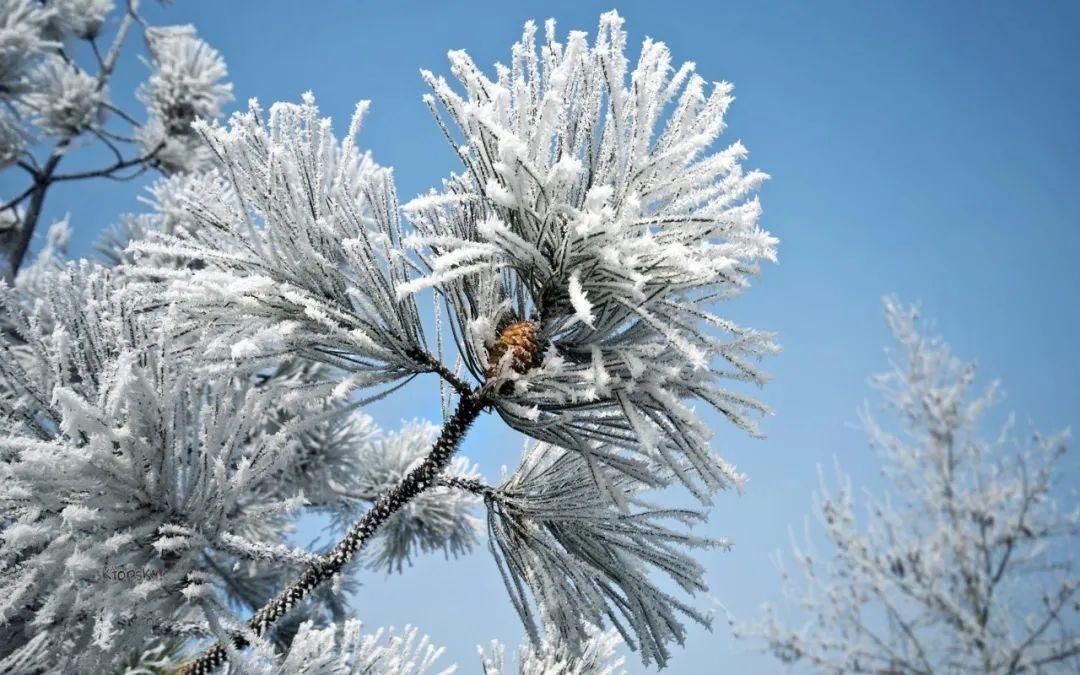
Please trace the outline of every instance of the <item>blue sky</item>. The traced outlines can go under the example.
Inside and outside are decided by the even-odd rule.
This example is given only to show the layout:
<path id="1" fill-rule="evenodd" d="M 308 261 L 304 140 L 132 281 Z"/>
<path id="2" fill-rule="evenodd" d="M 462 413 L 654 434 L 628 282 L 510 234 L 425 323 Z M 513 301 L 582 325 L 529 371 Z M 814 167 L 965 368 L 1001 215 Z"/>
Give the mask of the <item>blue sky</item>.
<path id="1" fill-rule="evenodd" d="M 748 325 L 778 332 L 785 351 L 766 365 L 775 380 L 760 395 L 777 413 L 763 423 L 768 439 L 752 441 L 717 420 L 715 446 L 751 477 L 745 496 L 720 495 L 708 533 L 734 538 L 735 550 L 705 555 L 713 598 L 738 615 L 750 618 L 761 603 L 781 597 L 769 554 L 787 547 L 787 527 L 808 516 L 819 464 L 830 465 L 834 456 L 864 486 L 877 486 L 877 460 L 855 427 L 857 409 L 870 395 L 866 377 L 885 368 L 882 348 L 889 343 L 879 304 L 886 292 L 920 304 L 963 358 L 977 358 L 984 380 L 1000 378 L 1019 419 L 1047 432 L 1080 423 L 1080 354 L 1075 347 L 1080 318 L 1080 187 L 1080 4 L 968 2 L 840 3 L 536 2 L 288 2 L 272 0 L 186 0 L 169 7 L 149 6 L 153 23 L 192 23 L 227 59 L 238 102 L 294 100 L 309 88 L 342 133 L 357 99 L 374 101 L 362 138 L 381 163 L 394 166 L 403 199 L 425 191 L 456 165 L 422 103 L 421 67 L 447 74 L 446 50 L 466 48 L 481 65 L 506 59 L 525 19 L 555 17 L 561 30 L 594 30 L 599 13 L 614 6 L 625 16 L 632 46 L 647 36 L 668 42 L 676 60 L 693 60 L 707 79 L 732 81 L 736 96 L 725 141 L 742 140 L 751 152 L 749 164 L 773 175 L 763 191 L 764 226 L 781 239 L 779 265 L 767 265 L 758 284 L 725 312 Z M 356 611 L 369 625 L 418 624 L 467 672 L 476 672 L 475 646 L 496 637 L 515 645 L 522 633 L 485 549 L 461 560 L 423 559 L 399 578 L 364 573 Z M 142 184 L 62 185 L 52 195 L 46 218 L 72 213 L 75 255 L 84 255 L 94 234 L 124 211 L 135 210 Z M 696 629 L 669 669 L 673 673 L 778 672 L 780 667 L 732 639 L 722 620 L 710 634 Z M 499 466 L 516 462 L 521 441 L 486 419 L 463 450 L 496 480 Z M 411 417 L 438 417 L 436 397 L 423 384 L 371 410 L 385 428 Z M 120 102 L 146 74 L 145 66 L 133 58 L 123 63 L 111 89 Z M 6 173 L 0 176 L 0 195 L 19 188 Z M 1075 484 L 1077 462 L 1067 458 L 1068 480 Z M 628 672 L 644 672 L 631 654 Z"/>

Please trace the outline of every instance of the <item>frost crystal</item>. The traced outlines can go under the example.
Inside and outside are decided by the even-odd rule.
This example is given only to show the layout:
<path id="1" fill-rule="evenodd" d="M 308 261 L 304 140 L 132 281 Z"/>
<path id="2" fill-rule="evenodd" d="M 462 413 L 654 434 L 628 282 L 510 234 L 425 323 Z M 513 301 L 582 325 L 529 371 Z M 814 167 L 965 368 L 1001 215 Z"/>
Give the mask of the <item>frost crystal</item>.
<path id="1" fill-rule="evenodd" d="M 186 239 L 162 236 L 133 246 L 141 254 L 165 254 L 199 261 L 199 269 L 180 275 L 170 272 L 170 298 L 179 301 L 180 318 L 207 337 L 207 356 L 247 368 L 257 368 L 285 353 L 294 353 L 355 374 L 351 385 L 359 387 L 391 382 L 413 373 L 430 370 L 430 363 L 423 359 L 423 333 L 415 301 L 396 297 L 394 289 L 410 278 L 410 269 L 400 253 L 401 228 L 392 176 L 355 147 L 355 139 L 366 106 L 359 105 L 348 135 L 340 144 L 330 132 L 328 120 L 322 120 L 310 94 L 302 105 L 275 104 L 267 117 L 253 100 L 248 112 L 232 116 L 229 127 L 200 127 L 225 167 L 220 174 L 207 174 L 186 193 L 186 206 L 196 230 Z M 158 277 L 161 272 L 147 263 L 144 273 Z"/>
<path id="2" fill-rule="evenodd" d="M 140 142 L 144 153 L 157 152 L 154 156 L 154 165 L 167 175 L 199 171 L 206 168 L 212 164 L 212 153 L 200 137 L 189 133 L 176 133 L 168 128 L 159 116 L 151 116 L 146 123 L 137 129 L 135 135 Z"/>
<path id="3" fill-rule="evenodd" d="M 256 433 L 242 423 L 258 419 L 280 393 L 247 388 L 237 381 L 193 382 L 190 370 L 166 356 L 154 333 L 137 318 L 106 271 L 73 267 L 46 276 L 39 301 L 30 309 L 19 306 L 17 294 L 6 290 L 1 298 L 10 329 L 0 341 L 0 415 L 5 425 L 0 437 L 0 507 L 4 524 L 0 562 L 0 628 L 7 634 L 0 658 L 15 658 L 38 643 L 21 646 L 29 636 L 46 633 L 52 667 L 67 672 L 104 672 L 119 658 L 141 651 L 147 638 L 184 622 L 198 627 L 212 588 L 220 583 L 240 602 L 259 603 L 269 591 L 260 579 L 304 564 L 309 559 L 288 549 L 283 538 L 287 505 L 265 489 L 294 460 L 291 426 L 275 433 Z M 245 572 L 233 568 L 245 560 Z"/>
<path id="4" fill-rule="evenodd" d="M 239 668 L 230 668 L 227 673 L 239 672 L 248 675 L 293 675 L 298 672 L 307 675 L 422 675 L 431 672 L 444 650 L 431 644 L 428 637 L 420 634 L 417 628 L 408 626 L 399 634 L 381 629 L 369 634 L 362 633 L 362 623 L 357 620 L 347 620 L 340 626 L 317 629 L 310 624 L 304 624 L 293 641 L 293 646 L 281 661 L 276 663 L 245 663 Z M 455 671 L 455 667 L 448 667 L 430 675 L 449 675 Z"/>
<path id="5" fill-rule="evenodd" d="M 198 120 L 216 120 L 221 114 L 222 106 L 233 99 L 232 84 L 224 81 L 227 74 L 226 64 L 218 52 L 198 37 L 193 26 L 172 26 L 148 29 L 146 33 L 148 48 L 151 54 L 152 75 L 139 89 L 138 96 L 147 107 L 148 121 L 136 131 L 146 153 L 155 152 L 155 164 L 166 173 L 188 172 L 206 167 L 211 162 L 211 153 L 191 125 Z"/>
<path id="6" fill-rule="evenodd" d="M 50 48 L 57 46 L 55 42 L 46 38 L 44 34 L 45 27 L 54 14 L 53 9 L 44 7 L 35 0 L 0 0 L 0 98 L 7 98 L 19 94 L 24 88 L 23 76 L 36 58 Z"/>

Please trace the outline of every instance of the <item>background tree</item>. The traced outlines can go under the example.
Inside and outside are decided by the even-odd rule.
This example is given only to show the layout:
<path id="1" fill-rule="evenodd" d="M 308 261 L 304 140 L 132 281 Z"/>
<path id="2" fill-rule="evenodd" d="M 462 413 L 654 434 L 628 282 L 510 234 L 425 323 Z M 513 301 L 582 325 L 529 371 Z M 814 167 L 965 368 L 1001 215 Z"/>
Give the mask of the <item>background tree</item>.
<path id="1" fill-rule="evenodd" d="M 707 625 L 710 617 L 657 582 L 661 574 L 689 594 L 706 590 L 694 550 L 727 544 L 687 532 L 707 511 L 656 506 L 659 489 L 682 486 L 702 505 L 743 478 L 709 447 L 710 432 L 692 406 L 703 401 L 749 431 L 764 407 L 728 384 L 764 381 L 754 362 L 775 349 L 770 337 L 714 315 L 713 306 L 744 291 L 762 259 L 775 260 L 775 240 L 759 228 L 756 189 L 766 176 L 742 170 L 743 146 L 713 151 L 731 95 L 727 83 L 709 89 L 690 63 L 674 69 L 666 46 L 646 39 L 637 66 L 630 69 L 621 18 L 609 12 L 591 43 L 581 31 L 560 44 L 551 21 L 539 46 L 533 23 L 491 80 L 462 51 L 450 54 L 459 89 L 428 72 L 430 106 L 465 168 L 441 189 L 400 207 L 391 173 L 356 146 L 365 102 L 340 141 L 308 93 L 299 104 L 250 105 L 224 125 L 211 122 L 226 95 L 219 66 L 186 28 L 147 32 L 157 68 L 142 92 L 150 107 L 151 160 L 181 169 L 153 187 L 153 212 L 130 220 L 102 244 L 104 263 L 64 264 L 57 242 L 3 291 L 5 329 L 0 364 L 0 494 L 4 543 L 0 553 L 0 624 L 6 632 L 0 665 L 16 672 L 101 672 L 171 668 L 198 674 L 219 668 L 273 672 L 424 672 L 439 654 L 415 632 L 363 635 L 343 600 L 360 558 L 371 567 L 399 571 L 419 551 L 465 552 L 479 540 L 475 506 L 486 507 L 489 546 L 531 642 L 518 658 L 521 671 L 610 672 L 617 640 L 662 667 L 685 636 L 684 619 Z M 458 452 L 474 420 L 490 412 L 533 440 L 518 469 L 488 485 Z M 419 380 L 439 384 L 445 411 L 441 427 L 417 422 L 396 433 L 382 433 L 358 409 Z M 295 548 L 288 535 L 298 513 L 329 514 L 341 541 L 320 551 Z M 483 661 L 489 673 L 506 668 L 500 646 Z"/>
<path id="2" fill-rule="evenodd" d="M 808 618 L 802 626 L 786 626 L 771 607 L 759 622 L 740 626 L 742 634 L 764 640 L 771 652 L 784 662 L 806 664 L 816 671 L 835 673 L 994 673 L 1076 672 L 1080 669 L 1080 635 L 1077 631 L 1077 575 L 1072 561 L 1080 531 L 1080 509 L 1063 510 L 1058 497 L 1075 486 L 1060 485 L 1068 432 L 1048 437 L 1034 434 L 1023 443 L 1012 432 L 1012 416 L 999 435 L 986 438 L 984 413 L 1000 399 L 996 383 L 974 393 L 975 366 L 959 362 L 944 342 L 921 331 L 916 311 L 887 298 L 884 313 L 900 347 L 891 372 L 874 378 L 894 415 L 890 425 L 879 424 L 870 414 L 863 415 L 871 442 L 881 453 L 889 489 L 881 498 L 867 498 L 865 518 L 857 517 L 851 481 L 842 478 L 835 492 L 824 491 L 817 505 L 830 556 L 815 556 L 809 543 L 793 549 L 801 579 L 783 573 L 791 599 Z"/>
<path id="3" fill-rule="evenodd" d="M 151 27 L 139 13 L 140 0 L 125 0 L 123 9 L 116 12 L 113 0 L 1 0 L 0 5 L 0 170 L 4 170 L 5 186 L 16 186 L 19 172 L 26 187 L 0 201 L 0 240 L 4 255 L 0 277 L 9 283 L 15 278 L 25 258 L 50 187 L 61 182 L 92 179 L 129 180 L 153 169 L 166 173 L 198 169 L 209 157 L 192 131 L 192 120 L 218 118 L 222 105 L 232 99 L 232 85 L 224 81 L 228 71 L 218 52 L 198 38 L 192 26 Z M 143 33 L 150 75 L 137 94 L 146 107 L 142 115 L 119 108 L 110 98 L 109 84 L 122 53 L 130 46 L 132 28 Z M 70 165 L 74 154 L 82 168 L 65 173 L 61 164 Z M 107 49 L 101 44 L 109 34 Z"/>

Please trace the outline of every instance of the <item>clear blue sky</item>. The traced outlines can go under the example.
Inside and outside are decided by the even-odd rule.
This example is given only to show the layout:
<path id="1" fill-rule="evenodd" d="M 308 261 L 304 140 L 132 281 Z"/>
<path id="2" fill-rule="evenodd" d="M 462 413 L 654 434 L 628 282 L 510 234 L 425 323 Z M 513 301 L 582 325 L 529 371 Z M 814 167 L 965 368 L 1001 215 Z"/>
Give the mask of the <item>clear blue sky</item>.
<path id="1" fill-rule="evenodd" d="M 764 225 L 781 239 L 780 264 L 766 267 L 760 283 L 726 312 L 751 326 L 778 331 L 785 351 L 767 365 L 775 379 L 762 394 L 777 414 L 763 423 L 769 438 L 756 442 L 717 422 L 716 448 L 751 476 L 747 494 L 720 496 L 709 531 L 735 539 L 734 551 L 705 556 L 715 599 L 745 618 L 779 593 L 769 554 L 787 546 L 787 527 L 808 515 L 818 466 L 838 458 L 860 484 L 877 485 L 877 461 L 854 426 L 857 408 L 868 397 L 866 378 L 883 369 L 888 336 L 879 311 L 883 293 L 918 302 L 963 357 L 977 357 L 984 377 L 1001 379 L 1019 419 L 1047 431 L 1080 424 L 1080 357 L 1077 350 L 1080 277 L 1080 3 L 896 2 L 618 2 L 317 2 L 189 0 L 147 10 L 156 22 L 192 23 L 226 57 L 238 99 L 295 100 L 309 88 L 342 133 L 356 99 L 374 101 L 362 139 L 381 163 L 394 166 L 403 199 L 436 185 L 455 163 L 422 103 L 421 67 L 446 73 L 446 50 L 465 47 L 481 65 L 505 59 L 524 19 L 555 17 L 561 28 L 594 30 L 598 14 L 614 5 L 626 18 L 633 46 L 647 35 L 668 42 L 677 61 L 693 59 L 706 79 L 733 81 L 737 98 L 729 117 L 728 141 L 741 139 L 751 151 L 750 163 L 774 176 L 763 192 Z M 369 625 L 417 623 L 469 674 L 479 667 L 473 647 L 495 636 L 516 645 L 521 631 L 485 549 L 463 560 L 424 559 L 400 578 L 364 574 L 356 610 Z M 139 185 L 58 188 L 46 216 L 72 211 L 76 254 L 121 211 L 135 209 Z M 720 620 L 711 635 L 697 629 L 669 668 L 673 673 L 779 672 L 779 666 L 733 641 Z M 488 421 L 468 442 L 464 451 L 496 480 L 499 466 L 516 462 L 520 441 Z M 435 398 L 420 383 L 414 393 L 373 409 L 382 426 L 393 427 L 402 418 L 439 416 Z M 113 87 L 118 97 L 146 75 L 143 64 L 126 61 Z M 628 672 L 645 672 L 631 655 Z M 5 175 L 0 194 L 15 190 Z M 1073 484 L 1077 462 L 1068 460 Z"/>

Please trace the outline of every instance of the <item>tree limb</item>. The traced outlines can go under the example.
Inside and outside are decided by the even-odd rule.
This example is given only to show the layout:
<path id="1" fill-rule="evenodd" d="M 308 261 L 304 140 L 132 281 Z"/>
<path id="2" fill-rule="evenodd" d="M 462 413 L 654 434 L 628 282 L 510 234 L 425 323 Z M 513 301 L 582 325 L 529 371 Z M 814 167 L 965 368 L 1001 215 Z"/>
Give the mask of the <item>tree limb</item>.
<path id="1" fill-rule="evenodd" d="M 478 390 L 470 390 L 469 395 L 461 397 L 454 415 L 448 420 L 427 457 L 401 480 L 396 486 L 383 494 L 369 511 L 357 521 L 334 549 L 309 567 L 293 582 L 274 597 L 248 620 L 247 627 L 257 636 L 263 636 L 274 623 L 305 598 L 320 584 L 340 573 L 357 552 L 365 545 L 382 525 L 416 496 L 438 483 L 438 476 L 446 468 L 469 428 L 487 404 L 485 396 Z M 227 647 L 219 641 L 176 670 L 174 675 L 205 675 L 212 672 L 228 660 Z M 238 634 L 232 638 L 232 647 L 239 649 L 247 645 L 249 640 Z"/>

